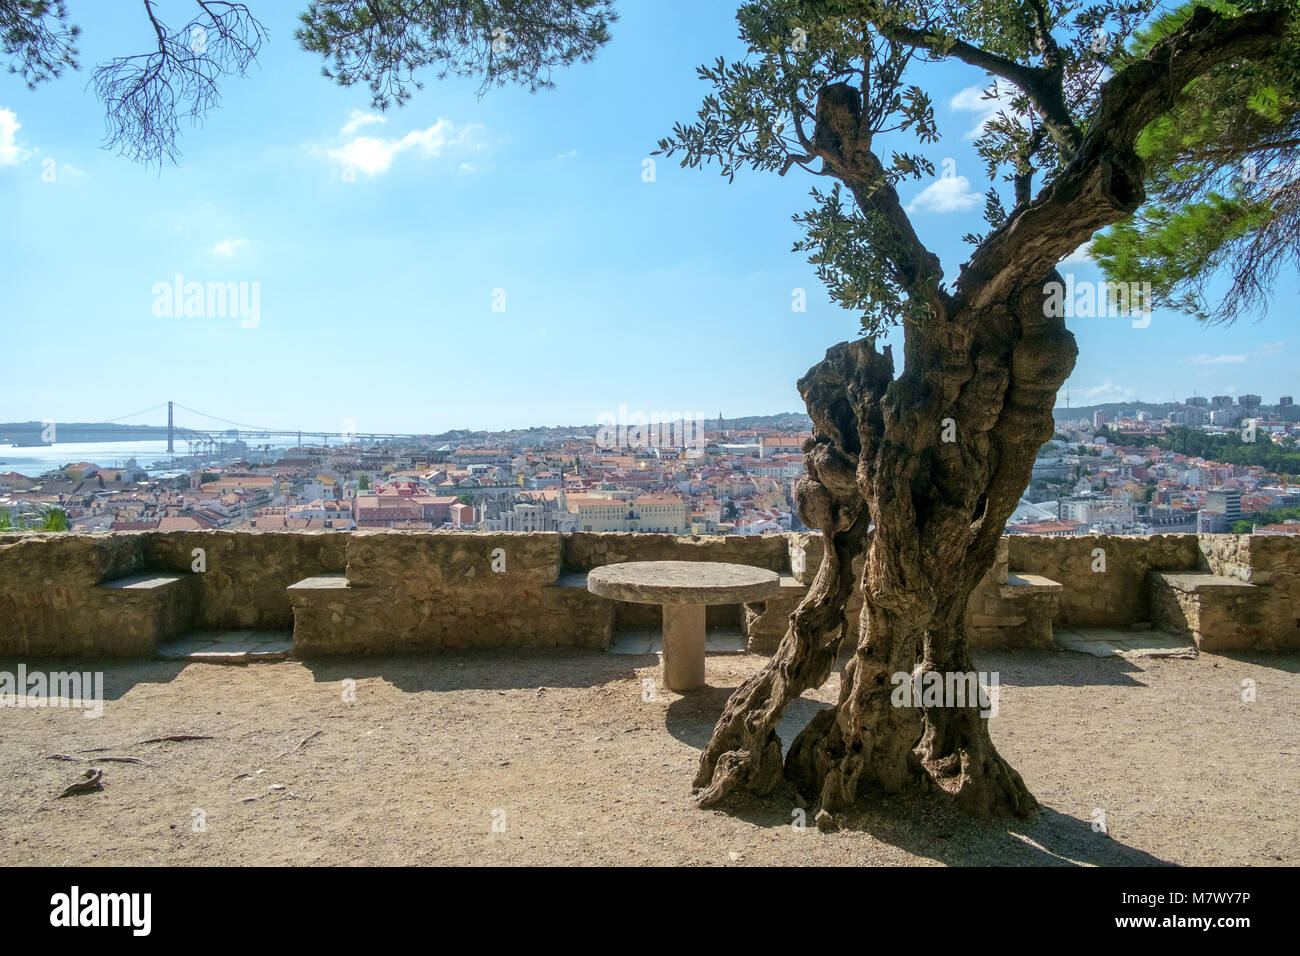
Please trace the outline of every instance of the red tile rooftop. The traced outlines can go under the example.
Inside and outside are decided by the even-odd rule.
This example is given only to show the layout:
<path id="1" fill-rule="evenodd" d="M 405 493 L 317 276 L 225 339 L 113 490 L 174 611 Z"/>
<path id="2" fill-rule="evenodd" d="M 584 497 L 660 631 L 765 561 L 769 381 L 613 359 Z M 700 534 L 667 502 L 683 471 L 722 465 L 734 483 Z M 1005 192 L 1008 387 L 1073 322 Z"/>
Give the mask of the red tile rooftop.
<path id="1" fill-rule="evenodd" d="M 1051 521 L 1035 522 L 1012 525 L 1007 525 L 1007 533 L 1042 534 L 1057 534 L 1074 532 L 1081 526 L 1079 522 L 1068 520 L 1063 521 Z"/>

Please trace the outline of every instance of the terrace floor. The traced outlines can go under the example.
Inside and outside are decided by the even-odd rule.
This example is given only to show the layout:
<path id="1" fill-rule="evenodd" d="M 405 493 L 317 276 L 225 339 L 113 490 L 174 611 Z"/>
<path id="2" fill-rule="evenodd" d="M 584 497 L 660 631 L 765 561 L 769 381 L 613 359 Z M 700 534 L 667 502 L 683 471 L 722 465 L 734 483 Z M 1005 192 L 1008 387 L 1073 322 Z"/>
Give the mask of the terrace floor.
<path id="1" fill-rule="evenodd" d="M 88 720 L 79 709 L 0 709 L 0 844 L 7 864 L 846 864 L 1274 865 L 1300 862 L 1300 829 L 1293 806 L 1300 776 L 1300 735 L 1294 702 L 1300 697 L 1300 655 L 1179 658 L 1041 651 L 977 654 L 977 668 L 1001 674 L 1000 712 L 991 725 L 994 739 L 1043 805 L 1033 820 L 975 823 L 935 799 L 872 798 L 842 817 L 835 833 L 791 829 L 794 795 L 781 790 L 765 801 L 744 797 L 723 810 L 697 811 L 688 799 L 699 753 L 730 691 L 764 662 L 762 657 L 723 654 L 708 658 L 709 689 L 684 697 L 662 689 L 643 702 L 641 679 L 656 675 L 655 655 L 493 652 L 222 666 L 177 661 L 24 663 L 31 670 L 105 670 L 104 716 Z M 56 796 L 92 764 L 49 759 L 50 755 L 135 757 L 142 763 L 101 762 L 103 791 L 61 799 Z M 838 692 L 838 676 L 791 707 L 781 733 L 784 742 Z M 1095 809 L 1104 810 L 1109 837 L 1093 831 Z M 1245 678 L 1255 681 L 1256 701 L 1241 701 Z M 355 680 L 355 704 L 342 700 L 345 680 Z M 492 832 L 493 811 L 504 811 L 505 832 Z M 211 739 L 138 743 L 177 734 Z M 203 811 L 204 831 L 194 832 L 195 810 Z M 0 659 L 0 670 L 16 671 L 17 661 Z"/>

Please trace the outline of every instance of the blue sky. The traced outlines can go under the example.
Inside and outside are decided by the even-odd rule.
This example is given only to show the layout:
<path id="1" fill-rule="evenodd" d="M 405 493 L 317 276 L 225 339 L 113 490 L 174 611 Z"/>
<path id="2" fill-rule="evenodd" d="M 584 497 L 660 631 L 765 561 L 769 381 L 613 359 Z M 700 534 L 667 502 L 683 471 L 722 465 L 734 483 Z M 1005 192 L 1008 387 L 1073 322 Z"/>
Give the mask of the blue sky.
<path id="1" fill-rule="evenodd" d="M 103 110 L 86 86 L 94 63 L 149 48 L 150 28 L 136 2 L 72 0 L 71 15 L 83 28 L 82 69 L 30 92 L 14 77 L 0 74 L 0 259 L 6 354 L 0 420 L 112 418 L 171 399 L 234 421 L 278 427 L 418 432 L 589 423 L 617 408 L 735 416 L 802 409 L 794 382 L 834 344 L 857 334 L 857 317 L 830 304 L 809 265 L 790 249 L 814 176 L 746 174 L 729 184 L 713 170 L 688 170 L 660 157 L 653 182 L 643 182 L 643 161 L 677 120 L 690 120 L 707 88 L 694 74 L 698 64 L 741 53 L 729 4 L 636 0 L 620 5 L 621 18 L 597 61 L 557 74 L 558 89 L 533 95 L 507 87 L 477 97 L 477 83 L 432 80 L 403 108 L 374 121 L 365 89 L 341 89 L 319 75 L 319 59 L 300 50 L 291 36 L 300 2 L 253 3 L 271 35 L 249 77 L 224 80 L 222 105 L 198 128 L 184 129 L 179 166 L 144 168 L 102 150 Z M 1269 401 L 1293 392 L 1295 274 L 1286 273 L 1270 316 L 1223 330 L 1159 311 L 1145 329 L 1124 318 L 1075 320 L 1081 358 L 1069 383 L 1072 404 L 1254 391 Z M 979 229 L 985 178 L 970 135 L 981 120 L 983 73 L 955 64 L 922 66 L 912 79 L 931 90 L 944 139 L 923 151 L 939 166 L 950 157 L 953 180 L 904 187 L 919 232 L 953 276 L 970 251 L 958 237 Z M 185 281 L 259 284 L 257 325 L 230 318 L 157 315 L 155 286 Z M 159 10 L 174 28 L 189 19 L 191 3 L 161 0 Z M 1099 277 L 1087 260 L 1069 266 L 1080 280 Z M 807 289 L 807 312 L 791 311 L 795 288 Z"/>

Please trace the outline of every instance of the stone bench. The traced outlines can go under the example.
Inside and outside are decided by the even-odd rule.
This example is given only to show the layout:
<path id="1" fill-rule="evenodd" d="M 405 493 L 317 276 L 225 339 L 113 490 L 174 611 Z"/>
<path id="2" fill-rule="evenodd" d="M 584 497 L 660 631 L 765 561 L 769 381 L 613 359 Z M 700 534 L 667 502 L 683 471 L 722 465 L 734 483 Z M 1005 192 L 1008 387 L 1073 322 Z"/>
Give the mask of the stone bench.
<path id="1" fill-rule="evenodd" d="M 996 604 L 991 588 L 985 587 L 973 594 L 967 613 L 968 635 L 972 646 L 992 648 L 1050 648 L 1054 646 L 1053 628 L 1064 588 L 1061 583 L 1040 575 L 1008 571 L 996 590 Z"/>
<path id="2" fill-rule="evenodd" d="M 1225 650 L 1271 649 L 1262 632 L 1259 586 L 1236 578 L 1199 572 L 1150 572 L 1151 623 L 1158 629 L 1190 635 L 1199 650 L 1212 652 Z"/>
<path id="3" fill-rule="evenodd" d="M 588 593 L 585 572 L 558 574 L 554 583 L 536 586 L 535 582 L 520 582 L 490 573 L 465 583 L 451 596 L 433 592 L 416 599 L 378 583 L 359 585 L 344 573 L 321 574 L 306 578 L 286 587 L 293 614 L 294 655 L 302 657 L 344 654 L 485 647 L 572 648 L 607 649 L 612 633 L 615 603 Z"/>
<path id="4" fill-rule="evenodd" d="M 187 572 L 144 572 L 102 582 L 94 587 L 96 601 L 102 606 L 105 617 L 104 626 L 113 630 L 111 649 L 103 648 L 115 656 L 151 656 L 160 643 L 184 632 L 191 626 L 195 608 L 195 576 Z"/>
<path id="5" fill-rule="evenodd" d="M 362 633 L 358 631 L 365 614 L 363 603 L 350 600 L 350 588 L 345 573 L 326 573 L 305 578 L 288 586 L 286 590 L 292 610 L 294 651 L 301 656 L 310 656 L 319 649 L 343 649 L 354 643 L 350 636 Z"/>

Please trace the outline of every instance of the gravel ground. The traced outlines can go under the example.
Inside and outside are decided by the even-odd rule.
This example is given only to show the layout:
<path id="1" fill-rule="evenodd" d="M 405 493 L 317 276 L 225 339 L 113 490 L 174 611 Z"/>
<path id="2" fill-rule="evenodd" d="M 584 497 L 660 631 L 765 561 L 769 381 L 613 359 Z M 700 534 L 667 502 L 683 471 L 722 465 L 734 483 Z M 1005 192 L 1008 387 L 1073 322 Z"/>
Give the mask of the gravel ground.
<path id="1" fill-rule="evenodd" d="M 98 720 L 65 708 L 0 710 L 0 844 L 6 864 L 657 864 L 1035 865 L 1294 864 L 1300 861 L 1300 828 L 1293 805 L 1300 772 L 1296 709 L 1300 655 L 1127 660 L 1058 652 L 982 653 L 976 666 L 1001 674 L 1000 714 L 991 722 L 994 740 L 1043 805 L 1033 820 L 975 823 L 956 815 L 938 796 L 916 799 L 868 797 L 829 834 L 792 828 L 793 793 L 736 800 L 722 810 L 699 811 L 688 800 L 699 753 L 730 691 L 765 660 L 747 656 L 710 656 L 708 689 L 684 697 L 662 690 L 644 702 L 641 679 L 656 676 L 656 658 L 588 653 L 487 652 L 229 666 L 156 662 L 26 662 L 29 671 L 104 668 L 106 702 Z M 58 799 L 90 764 L 49 759 L 50 755 L 136 757 L 143 763 L 101 762 L 103 791 Z M 784 742 L 838 691 L 838 676 L 792 705 L 780 732 Z M 1256 701 L 1242 702 L 1244 678 L 1255 681 Z M 1094 811 L 1104 811 L 1109 836 L 1094 831 Z M 172 734 L 212 739 L 139 743 Z M 355 681 L 355 702 L 344 701 L 346 681 Z M 15 660 L 0 660 L 0 671 L 17 671 Z"/>

